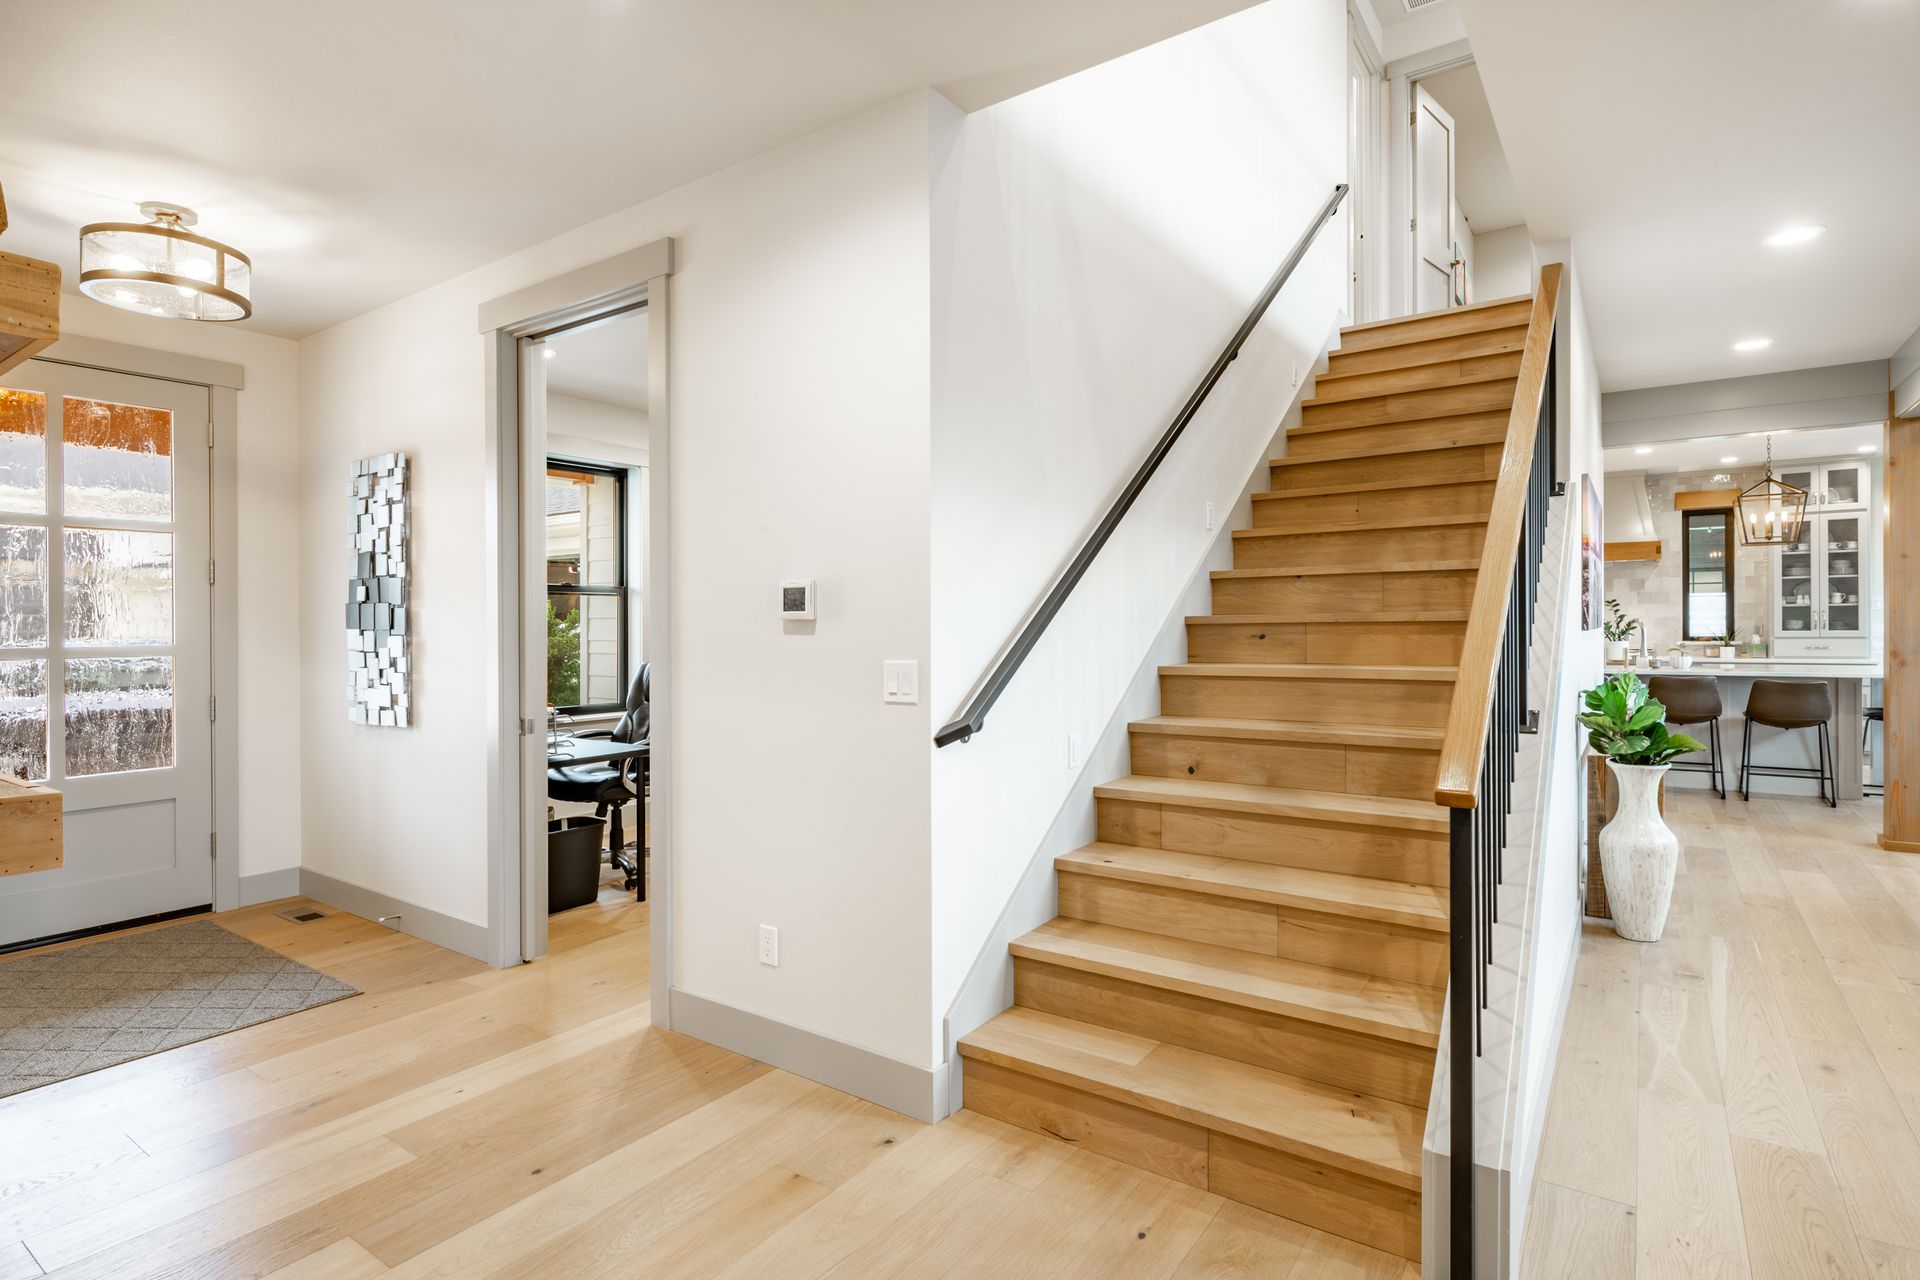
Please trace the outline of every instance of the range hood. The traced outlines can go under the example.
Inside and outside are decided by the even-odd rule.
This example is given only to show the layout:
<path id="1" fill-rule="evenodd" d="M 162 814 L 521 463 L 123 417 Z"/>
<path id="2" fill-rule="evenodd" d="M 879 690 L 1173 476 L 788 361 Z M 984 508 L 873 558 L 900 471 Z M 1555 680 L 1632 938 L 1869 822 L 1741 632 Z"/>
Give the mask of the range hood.
<path id="1" fill-rule="evenodd" d="M 1604 487 L 1603 528 L 1604 560 L 1609 561 L 1657 561 L 1660 557 L 1660 542 L 1654 525 L 1644 472 L 1622 472 L 1606 474 Z"/>

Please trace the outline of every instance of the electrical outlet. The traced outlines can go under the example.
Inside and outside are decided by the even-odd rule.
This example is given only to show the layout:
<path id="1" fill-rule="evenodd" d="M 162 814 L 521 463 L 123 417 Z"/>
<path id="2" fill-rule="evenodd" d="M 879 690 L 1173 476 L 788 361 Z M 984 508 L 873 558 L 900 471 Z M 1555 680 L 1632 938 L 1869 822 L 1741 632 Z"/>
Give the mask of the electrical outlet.
<path id="1" fill-rule="evenodd" d="M 1081 757 L 1080 739 L 1078 734 L 1070 732 L 1067 736 L 1067 768 L 1071 771 L 1080 767 Z"/>
<path id="2" fill-rule="evenodd" d="M 1205 529 L 1212 530 L 1215 526 L 1216 519 L 1215 514 L 1215 506 L 1212 501 L 1208 501 L 1205 505 Z"/>
<path id="3" fill-rule="evenodd" d="M 779 966 L 778 949 L 778 931 L 776 927 L 762 924 L 759 929 L 759 961 L 763 964 L 774 967 Z"/>

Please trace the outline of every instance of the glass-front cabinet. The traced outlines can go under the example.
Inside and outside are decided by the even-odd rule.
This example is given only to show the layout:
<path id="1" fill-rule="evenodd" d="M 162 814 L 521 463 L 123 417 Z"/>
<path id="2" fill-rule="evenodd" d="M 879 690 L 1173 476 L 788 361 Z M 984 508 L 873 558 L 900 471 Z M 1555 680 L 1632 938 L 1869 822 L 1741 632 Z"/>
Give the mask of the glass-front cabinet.
<path id="1" fill-rule="evenodd" d="M 1808 494 L 1807 510 L 1811 513 L 1829 510 L 1863 510 L 1868 506 L 1871 475 L 1870 466 L 1863 462 L 1833 462 L 1817 464 L 1806 464 L 1784 468 L 1778 472 L 1778 478 L 1787 483 L 1805 489 Z"/>
<path id="2" fill-rule="evenodd" d="M 1797 540 L 1776 550 L 1775 653 L 1783 657 L 1868 657 L 1871 589 L 1867 563 L 1870 521 L 1864 508 L 1856 512 L 1827 511 L 1809 515 Z M 1863 488 L 1865 470 L 1859 469 Z M 1783 472 L 1789 483 L 1799 483 Z"/>

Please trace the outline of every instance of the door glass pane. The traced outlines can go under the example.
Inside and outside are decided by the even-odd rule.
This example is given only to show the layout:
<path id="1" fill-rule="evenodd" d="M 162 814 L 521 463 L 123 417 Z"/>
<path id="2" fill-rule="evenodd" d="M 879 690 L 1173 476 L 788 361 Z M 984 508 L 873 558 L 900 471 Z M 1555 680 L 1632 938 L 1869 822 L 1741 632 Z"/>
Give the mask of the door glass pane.
<path id="1" fill-rule="evenodd" d="M 1861 490 L 1862 470 L 1856 466 L 1830 466 L 1826 472 L 1826 501 L 1831 505 L 1858 505 L 1862 499 Z"/>
<path id="2" fill-rule="evenodd" d="M 47 697 L 45 660 L 0 662 L 0 774 L 20 780 L 44 780 L 47 776 Z"/>
<path id="3" fill-rule="evenodd" d="M 1782 470 L 1777 477 L 1785 483 L 1808 492 L 1809 506 L 1817 501 L 1815 473 L 1812 469 L 1800 469 L 1798 470 Z"/>
<path id="4" fill-rule="evenodd" d="M 1783 630 L 1804 632 L 1812 629 L 1814 605 L 1813 559 L 1811 541 L 1814 521 L 1803 523 L 1797 539 L 1782 548 L 1780 562 L 1781 625 Z"/>
<path id="5" fill-rule="evenodd" d="M 0 388 L 0 511 L 39 513 L 45 510 L 46 436 L 46 397 L 41 393 Z"/>
<path id="6" fill-rule="evenodd" d="M 47 530 L 30 526 L 0 525 L 0 648 L 42 647 L 48 643 L 47 577 Z"/>
<path id="7" fill-rule="evenodd" d="M 547 527 L 546 538 L 547 584 L 613 586 L 619 583 L 620 555 L 619 486 L 615 476 L 550 468 L 547 475 L 546 498 Z"/>
<path id="8" fill-rule="evenodd" d="M 171 657 L 69 659 L 65 660 L 66 775 L 81 776 L 167 767 L 174 763 L 173 666 Z"/>
<path id="9" fill-rule="evenodd" d="M 1861 629 L 1862 575 L 1862 518 L 1840 516 L 1828 517 L 1826 524 L 1827 612 L 1827 629 L 1834 631 L 1856 631 Z M 1837 470 L 1830 474 L 1837 476 L 1845 474 Z"/>
<path id="10" fill-rule="evenodd" d="M 63 400 L 63 481 L 66 514 L 169 522 L 173 511 L 172 415 L 171 411 L 68 397 Z"/>
<path id="11" fill-rule="evenodd" d="M 63 535 L 65 559 L 63 604 L 65 637 L 69 643 L 80 645 L 163 645 L 173 641 L 173 534 L 84 528 L 66 528 Z"/>

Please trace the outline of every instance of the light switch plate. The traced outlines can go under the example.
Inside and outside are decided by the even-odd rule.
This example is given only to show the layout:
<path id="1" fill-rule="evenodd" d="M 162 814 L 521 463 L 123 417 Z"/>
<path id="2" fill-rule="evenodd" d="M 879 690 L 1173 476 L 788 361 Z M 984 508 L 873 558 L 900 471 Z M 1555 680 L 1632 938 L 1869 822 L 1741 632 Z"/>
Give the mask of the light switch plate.
<path id="1" fill-rule="evenodd" d="M 918 704 L 918 660 L 883 660 L 883 701 L 890 704 Z"/>

